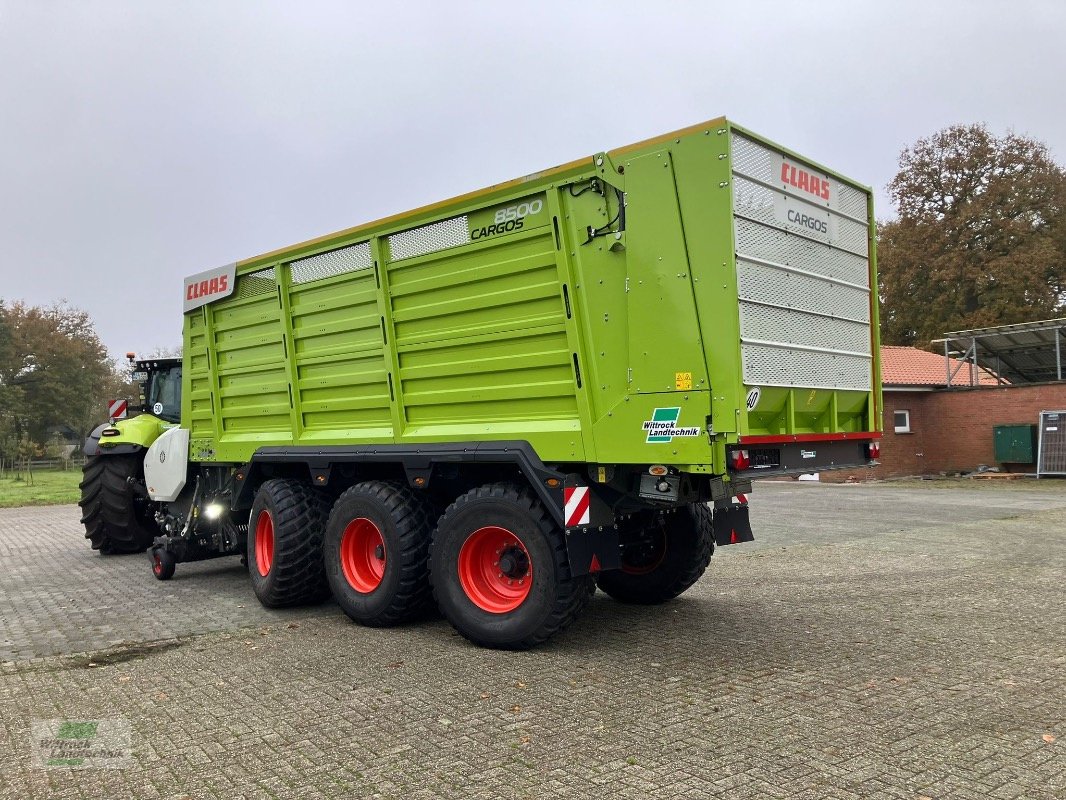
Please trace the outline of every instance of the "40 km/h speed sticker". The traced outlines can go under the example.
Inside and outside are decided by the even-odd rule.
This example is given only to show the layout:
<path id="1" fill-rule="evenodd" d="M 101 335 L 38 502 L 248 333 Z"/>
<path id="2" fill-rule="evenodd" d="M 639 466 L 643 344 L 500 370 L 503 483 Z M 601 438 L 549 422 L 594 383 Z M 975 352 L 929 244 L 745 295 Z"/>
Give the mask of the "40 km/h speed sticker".
<path id="1" fill-rule="evenodd" d="M 761 392 L 760 388 L 756 387 L 750 390 L 747 394 L 746 401 L 746 407 L 748 411 L 753 411 L 757 406 L 761 396 Z"/>

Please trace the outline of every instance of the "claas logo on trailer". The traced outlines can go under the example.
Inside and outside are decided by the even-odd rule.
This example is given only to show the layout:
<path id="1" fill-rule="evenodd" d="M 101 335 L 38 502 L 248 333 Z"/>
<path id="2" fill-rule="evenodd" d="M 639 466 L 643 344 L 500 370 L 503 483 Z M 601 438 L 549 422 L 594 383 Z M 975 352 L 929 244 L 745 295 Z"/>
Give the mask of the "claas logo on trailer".
<path id="1" fill-rule="evenodd" d="M 830 181 L 812 173 L 800 166 L 782 158 L 780 177 L 782 183 L 805 192 L 825 201 L 831 200 L 832 185 Z"/>
<path id="2" fill-rule="evenodd" d="M 191 276 L 185 279 L 183 297 L 184 309 L 186 313 L 214 301 L 229 296 L 234 291 L 236 264 L 231 264 L 226 266 L 205 271 Z"/>

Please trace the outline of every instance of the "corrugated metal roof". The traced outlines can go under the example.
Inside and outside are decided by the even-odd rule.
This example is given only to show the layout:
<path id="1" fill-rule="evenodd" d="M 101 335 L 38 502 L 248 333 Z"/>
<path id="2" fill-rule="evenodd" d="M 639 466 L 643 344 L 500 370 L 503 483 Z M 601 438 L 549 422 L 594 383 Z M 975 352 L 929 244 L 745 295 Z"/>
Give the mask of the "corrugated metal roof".
<path id="1" fill-rule="evenodd" d="M 978 364 L 1004 377 L 1012 384 L 1054 381 L 1066 378 L 1066 318 L 1048 320 L 946 333 L 943 339 L 935 340 L 934 344 L 944 347 L 953 355 L 975 354 Z"/>

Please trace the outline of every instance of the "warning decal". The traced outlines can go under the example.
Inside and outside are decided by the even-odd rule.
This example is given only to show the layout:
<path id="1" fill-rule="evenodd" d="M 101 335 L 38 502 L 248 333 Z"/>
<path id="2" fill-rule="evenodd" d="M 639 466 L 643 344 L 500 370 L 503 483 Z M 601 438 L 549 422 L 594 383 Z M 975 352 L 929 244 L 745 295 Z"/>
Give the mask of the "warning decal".
<path id="1" fill-rule="evenodd" d="M 565 487 L 564 492 L 564 522 L 566 527 L 571 527 L 590 524 L 590 496 L 588 487 Z"/>

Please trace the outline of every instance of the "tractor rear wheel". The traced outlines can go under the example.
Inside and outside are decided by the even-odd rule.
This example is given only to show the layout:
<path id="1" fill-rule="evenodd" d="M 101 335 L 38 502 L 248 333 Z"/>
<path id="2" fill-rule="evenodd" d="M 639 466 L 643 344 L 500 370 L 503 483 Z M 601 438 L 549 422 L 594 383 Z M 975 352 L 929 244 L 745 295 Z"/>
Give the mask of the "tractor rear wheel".
<path id="1" fill-rule="evenodd" d="M 698 503 L 660 517 L 641 531 L 639 536 L 626 543 L 623 552 L 621 569 L 601 573 L 597 579 L 597 586 L 611 597 L 622 602 L 637 604 L 658 604 L 676 597 L 691 587 L 705 572 L 713 551 L 714 541 L 711 510 L 706 504 Z"/>
<path id="2" fill-rule="evenodd" d="M 329 593 L 322 557 L 322 542 L 329 501 L 325 495 L 298 481 L 287 479 L 270 479 L 259 487 L 251 510 L 247 540 L 247 558 L 253 590 L 260 602 L 267 607 L 282 607 L 322 601 Z"/>
<path id="3" fill-rule="evenodd" d="M 93 549 L 105 554 L 144 552 L 161 532 L 155 522 L 146 493 L 138 490 L 138 485 L 143 483 L 143 460 L 141 454 L 128 454 L 116 455 L 104 454 L 88 457 L 83 470 L 83 478 L 80 484 L 81 496 L 79 502 L 83 515 L 81 520 L 85 527 L 85 536 L 90 542 Z"/>
<path id="4" fill-rule="evenodd" d="M 442 613 L 462 635 L 477 645 L 502 649 L 521 650 L 536 646 L 572 623 L 591 598 L 595 588 L 591 576 L 574 577 L 570 572 L 563 533 L 530 491 L 506 482 L 477 487 L 458 498 L 439 520 L 430 549 L 430 573 L 434 596 Z"/>

